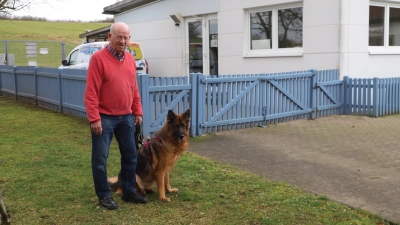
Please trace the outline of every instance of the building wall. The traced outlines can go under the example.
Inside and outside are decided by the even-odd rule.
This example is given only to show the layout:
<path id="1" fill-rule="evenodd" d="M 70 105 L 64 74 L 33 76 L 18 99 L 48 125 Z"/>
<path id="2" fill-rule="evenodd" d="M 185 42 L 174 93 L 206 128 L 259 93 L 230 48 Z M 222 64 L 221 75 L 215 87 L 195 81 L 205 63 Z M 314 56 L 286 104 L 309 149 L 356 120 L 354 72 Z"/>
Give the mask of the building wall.
<path id="1" fill-rule="evenodd" d="M 345 51 L 344 53 L 340 69 L 342 76 L 347 75 L 353 78 L 369 78 L 378 77 L 382 78 L 391 77 L 400 77 L 400 72 L 397 65 L 400 61 L 400 51 L 398 51 L 394 54 L 382 53 L 384 54 L 371 54 L 368 46 L 369 32 L 369 8 L 370 0 L 344 0 L 346 3 L 345 8 L 348 7 L 348 16 L 343 20 L 346 22 L 344 27 L 348 28 L 347 36 L 348 40 L 347 49 L 347 56 Z M 394 3 L 400 3 L 400 1 L 392 1 Z M 383 2 L 390 2 L 388 1 L 380 1 Z"/>
<path id="2" fill-rule="evenodd" d="M 149 76 L 186 76 L 185 45 L 186 41 L 185 24 L 184 20 L 180 26 L 176 26 L 169 15 L 179 13 L 185 18 L 207 14 L 217 14 L 219 35 L 218 39 L 219 69 L 219 74 L 236 74 L 269 73 L 289 71 L 306 70 L 312 68 L 319 70 L 339 68 L 341 77 L 348 75 L 354 78 L 359 77 L 398 77 L 400 73 L 396 67 L 400 59 L 400 54 L 370 54 L 368 46 L 369 24 L 369 0 L 310 0 L 296 1 L 303 4 L 303 54 L 299 56 L 271 57 L 244 57 L 244 46 L 246 38 L 245 10 L 266 6 L 297 2 L 292 0 L 187 0 L 165 0 L 116 15 L 114 20 L 126 22 L 131 28 L 132 34 L 132 40 L 139 42 L 149 63 Z"/>
<path id="3" fill-rule="evenodd" d="M 314 68 L 320 70 L 338 68 L 340 56 L 339 52 L 340 48 L 339 42 L 340 20 L 340 0 L 305 0 L 299 2 L 303 2 L 303 54 L 299 56 L 271 57 L 243 57 L 243 53 L 244 41 L 246 33 L 244 31 L 245 11 L 252 8 L 265 6 L 266 1 L 260 0 L 252 0 L 248 1 L 236 0 L 221 0 L 221 12 L 219 13 L 220 63 L 220 74 L 245 73 L 268 73 L 288 71 L 303 70 Z M 291 3 L 294 1 L 276 0 L 270 0 L 267 6 L 274 5 L 279 5 L 287 3 Z M 224 21 L 232 21 L 233 26 Z"/>
<path id="4" fill-rule="evenodd" d="M 169 15 L 180 13 L 182 17 L 205 14 L 211 13 L 215 13 L 219 11 L 219 0 L 204 0 L 200 1 L 194 0 L 165 0 L 119 14 L 115 16 L 115 22 L 126 22 L 131 27 L 131 40 L 139 42 L 141 45 L 149 65 L 149 76 L 163 76 L 167 77 L 180 76 L 186 76 L 185 72 L 186 64 L 184 57 L 185 55 L 184 51 L 185 35 L 184 22 L 177 27 Z"/>
<path id="5" fill-rule="evenodd" d="M 368 77 L 367 73 L 368 69 L 366 65 L 369 57 L 368 55 L 369 15 L 369 0 L 342 0 L 341 5 L 341 29 L 340 52 L 341 56 L 340 65 L 340 73 L 342 77 L 348 75 L 354 78 L 357 77 Z"/>

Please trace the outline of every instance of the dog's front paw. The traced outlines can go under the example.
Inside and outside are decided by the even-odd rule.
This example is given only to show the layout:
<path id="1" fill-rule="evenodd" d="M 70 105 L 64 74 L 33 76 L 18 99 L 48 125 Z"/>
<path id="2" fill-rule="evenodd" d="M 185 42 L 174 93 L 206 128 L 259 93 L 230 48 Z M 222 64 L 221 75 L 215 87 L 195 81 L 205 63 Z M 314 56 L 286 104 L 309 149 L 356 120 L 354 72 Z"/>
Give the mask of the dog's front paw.
<path id="1" fill-rule="evenodd" d="M 180 190 L 177 188 L 172 188 L 168 190 L 166 191 L 170 193 L 173 192 L 177 192 Z"/>
<path id="2" fill-rule="evenodd" d="M 164 202 L 170 202 L 170 198 L 164 197 L 160 197 L 160 199 Z"/>

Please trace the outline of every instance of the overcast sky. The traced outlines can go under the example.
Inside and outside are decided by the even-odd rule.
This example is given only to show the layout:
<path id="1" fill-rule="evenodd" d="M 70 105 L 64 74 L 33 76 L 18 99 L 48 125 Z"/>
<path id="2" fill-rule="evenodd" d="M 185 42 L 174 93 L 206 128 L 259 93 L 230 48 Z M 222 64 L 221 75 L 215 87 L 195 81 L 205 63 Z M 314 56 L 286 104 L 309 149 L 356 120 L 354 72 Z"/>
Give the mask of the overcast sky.
<path id="1" fill-rule="evenodd" d="M 43 18 L 46 18 L 50 20 L 74 20 L 89 21 L 105 19 L 114 16 L 110 15 L 102 14 L 103 8 L 111 5 L 116 3 L 117 0 L 60 0 L 57 1 L 53 0 L 48 0 L 51 5 L 42 4 L 38 4 L 32 5 L 31 10 L 20 11 L 12 15 L 19 16 L 31 16 Z"/>

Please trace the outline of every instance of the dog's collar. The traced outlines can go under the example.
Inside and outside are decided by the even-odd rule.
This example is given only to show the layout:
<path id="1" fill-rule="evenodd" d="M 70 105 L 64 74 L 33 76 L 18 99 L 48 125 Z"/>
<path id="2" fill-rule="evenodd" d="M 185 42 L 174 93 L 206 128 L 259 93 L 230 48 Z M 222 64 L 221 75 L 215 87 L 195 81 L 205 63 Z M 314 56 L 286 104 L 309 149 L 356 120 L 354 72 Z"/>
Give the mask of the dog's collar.
<path id="1" fill-rule="evenodd" d="M 162 143 L 161 137 L 160 139 L 158 136 L 153 137 L 155 138 L 150 139 L 150 140 L 143 143 L 144 145 L 147 156 L 151 164 L 153 161 L 153 159 L 149 145 L 155 140 L 161 143 Z"/>

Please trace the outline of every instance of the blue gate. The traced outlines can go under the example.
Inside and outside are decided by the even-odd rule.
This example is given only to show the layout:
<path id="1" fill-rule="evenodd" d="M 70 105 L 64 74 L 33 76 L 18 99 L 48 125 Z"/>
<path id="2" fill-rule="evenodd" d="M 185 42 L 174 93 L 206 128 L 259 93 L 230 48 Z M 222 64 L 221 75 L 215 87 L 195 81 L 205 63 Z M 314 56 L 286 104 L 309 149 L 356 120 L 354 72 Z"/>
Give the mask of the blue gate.
<path id="1" fill-rule="evenodd" d="M 205 76 L 201 74 L 192 74 L 188 77 L 174 77 L 170 78 L 150 77 L 142 74 L 138 77 L 144 112 L 144 134 L 152 136 L 154 132 L 161 128 L 165 121 L 166 116 L 169 109 L 182 114 L 189 106 L 192 110 L 192 119 L 191 136 L 207 133 L 258 126 L 264 126 L 297 119 L 308 119 L 341 113 L 342 104 L 342 81 L 338 80 L 338 74 L 337 70 L 322 71 L 310 70 L 303 71 L 273 74 L 243 75 L 211 76 Z"/>
<path id="2" fill-rule="evenodd" d="M 271 75 L 253 75 L 214 77 L 207 78 L 202 75 L 198 75 L 199 84 L 198 96 L 203 96 L 203 98 L 199 98 L 198 107 L 198 125 L 197 134 L 237 129 L 255 126 L 263 126 L 273 122 L 275 123 L 280 120 L 289 119 L 299 116 L 303 118 L 307 117 L 311 118 L 311 112 L 313 111 L 312 88 L 314 75 L 314 71 L 307 71 L 289 74 Z"/>

